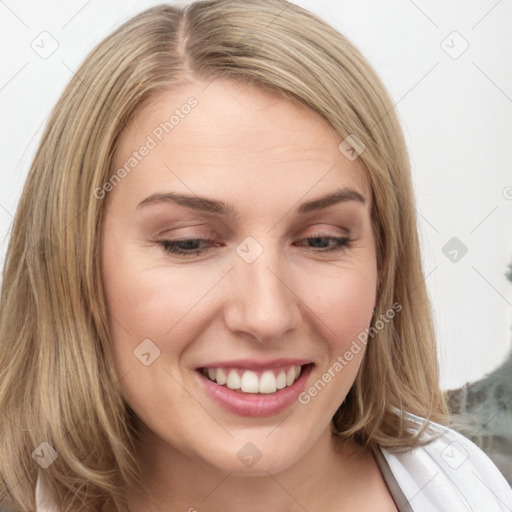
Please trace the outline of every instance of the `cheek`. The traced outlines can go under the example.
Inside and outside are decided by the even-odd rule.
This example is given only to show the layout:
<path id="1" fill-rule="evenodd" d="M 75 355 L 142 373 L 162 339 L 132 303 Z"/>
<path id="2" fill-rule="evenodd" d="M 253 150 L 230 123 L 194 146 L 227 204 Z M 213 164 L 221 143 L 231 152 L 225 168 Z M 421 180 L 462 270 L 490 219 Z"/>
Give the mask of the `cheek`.
<path id="1" fill-rule="evenodd" d="M 106 293 L 113 347 L 117 360 L 132 361 L 134 349 L 145 339 L 151 339 L 158 347 L 164 356 L 180 354 L 195 335 L 199 327 L 197 320 L 208 301 L 207 293 L 222 275 L 222 271 L 217 272 L 213 269 L 193 272 L 185 267 L 156 265 L 147 260 L 148 249 L 117 243 L 113 240 L 106 243 L 103 261 L 103 279 Z"/>
<path id="2" fill-rule="evenodd" d="M 175 268 L 151 267 L 143 256 L 144 250 L 137 249 L 127 244 L 123 245 L 112 240 L 106 243 L 102 265 L 103 279 L 107 300 L 111 337 L 110 341 L 116 369 L 123 395 L 138 417 L 151 426 L 162 413 L 162 396 L 170 410 L 177 410 L 186 406 L 192 411 L 191 417 L 198 413 L 188 394 L 184 392 L 182 378 L 175 366 L 180 360 L 194 336 L 197 322 L 193 322 L 191 311 L 210 286 L 209 281 L 201 280 L 190 282 L 190 274 Z M 148 358 L 144 359 L 144 354 L 149 354 Z"/>
<path id="3" fill-rule="evenodd" d="M 316 411 L 327 421 L 331 419 L 351 388 L 356 377 L 366 349 L 365 337 L 360 334 L 365 333 L 370 324 L 375 298 L 376 274 L 370 265 L 360 272 L 354 268 L 345 268 L 328 279 L 311 281 L 310 285 L 315 286 L 314 303 L 310 306 L 317 319 L 315 323 L 325 343 L 319 348 L 318 359 L 319 363 L 314 377 L 299 398 L 299 403 L 312 414 Z"/>
<path id="4" fill-rule="evenodd" d="M 323 322 L 324 326 L 322 333 L 325 339 L 330 341 L 331 348 L 341 350 L 363 331 L 370 323 L 375 302 L 376 272 L 369 267 L 364 270 L 350 269 L 341 270 L 337 275 L 324 280 L 321 288 L 316 287 L 316 292 L 314 296 L 315 301 L 311 308 Z"/>

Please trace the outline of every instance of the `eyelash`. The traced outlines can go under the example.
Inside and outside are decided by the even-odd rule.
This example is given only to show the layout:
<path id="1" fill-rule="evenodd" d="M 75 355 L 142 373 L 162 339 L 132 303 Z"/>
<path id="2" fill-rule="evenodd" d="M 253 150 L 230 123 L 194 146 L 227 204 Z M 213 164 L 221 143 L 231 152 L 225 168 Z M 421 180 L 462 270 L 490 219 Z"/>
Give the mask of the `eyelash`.
<path id="1" fill-rule="evenodd" d="M 190 257 L 196 256 L 211 248 L 211 246 L 199 249 L 196 249 L 189 251 L 184 250 L 178 247 L 179 244 L 194 242 L 213 242 L 213 240 L 205 239 L 186 239 L 182 240 L 164 240 L 156 242 L 163 247 L 164 251 L 173 254 L 181 256 Z M 305 238 L 303 240 L 327 239 L 335 241 L 335 245 L 327 249 L 313 250 L 315 252 L 322 252 L 320 253 L 339 251 L 344 251 L 350 248 L 352 244 L 352 240 L 348 237 L 335 237 L 327 234 L 319 233 L 314 236 Z"/>

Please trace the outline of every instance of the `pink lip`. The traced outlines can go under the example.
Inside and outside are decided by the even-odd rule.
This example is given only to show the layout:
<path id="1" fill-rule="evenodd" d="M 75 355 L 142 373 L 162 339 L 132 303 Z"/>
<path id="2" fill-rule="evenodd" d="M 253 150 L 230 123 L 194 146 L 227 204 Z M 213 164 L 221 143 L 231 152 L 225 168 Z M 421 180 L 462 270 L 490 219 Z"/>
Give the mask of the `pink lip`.
<path id="1" fill-rule="evenodd" d="M 251 359 L 238 359 L 229 361 L 206 363 L 196 367 L 196 370 L 202 368 L 230 368 L 234 367 L 242 369 L 259 370 L 270 369 L 288 365 L 293 365 L 302 366 L 312 362 L 310 361 L 312 360 L 284 358 L 265 361 L 258 361 Z"/>
<path id="2" fill-rule="evenodd" d="M 312 365 L 308 364 L 303 369 L 298 379 L 290 386 L 270 394 L 244 393 L 240 391 L 236 391 L 217 384 L 210 380 L 199 371 L 195 372 L 198 376 L 208 395 L 223 407 L 229 411 L 239 415 L 256 417 L 263 416 L 269 416 L 277 414 L 283 411 L 297 401 L 299 394 L 303 391 L 308 377 L 311 371 Z M 228 366 L 239 366 L 242 361 L 230 361 Z M 280 360 L 277 366 L 282 365 L 284 360 Z M 292 362 L 287 364 L 293 364 L 295 360 L 285 360 Z M 210 366 L 210 368 L 215 367 L 223 367 L 223 365 L 217 366 Z"/>

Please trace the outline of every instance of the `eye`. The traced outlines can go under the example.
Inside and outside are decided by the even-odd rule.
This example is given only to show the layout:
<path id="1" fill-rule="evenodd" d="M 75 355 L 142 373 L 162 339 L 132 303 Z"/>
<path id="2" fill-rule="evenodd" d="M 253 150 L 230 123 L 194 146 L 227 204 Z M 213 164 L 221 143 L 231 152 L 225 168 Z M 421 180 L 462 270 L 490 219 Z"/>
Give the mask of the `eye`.
<path id="1" fill-rule="evenodd" d="M 188 257 L 198 255 L 204 252 L 208 248 L 202 247 L 198 247 L 198 243 L 204 242 L 209 243 L 214 241 L 206 239 L 186 239 L 184 240 L 164 240 L 158 242 L 164 249 L 167 252 L 178 255 Z"/>
<path id="2" fill-rule="evenodd" d="M 310 237 L 303 239 L 310 242 L 314 244 L 318 244 L 317 246 L 321 249 L 314 252 L 322 252 L 341 251 L 347 249 L 352 246 L 351 245 L 352 240 L 348 237 L 335 237 L 327 234 L 323 234 L 319 233 L 313 237 Z M 328 246 L 330 242 L 333 242 L 333 245 Z M 307 247 L 311 249 L 311 246 Z"/>
<path id="3" fill-rule="evenodd" d="M 185 239 L 183 240 L 163 240 L 157 242 L 166 252 L 180 256 L 187 257 L 193 257 L 201 254 L 213 248 L 214 245 L 218 245 L 213 240 L 207 239 Z M 346 250 L 351 247 L 352 240 L 348 237 L 337 237 L 324 233 L 318 233 L 313 236 L 302 239 L 298 245 L 303 245 L 304 240 L 310 244 L 306 248 L 312 251 L 321 253 Z M 311 246 L 316 244 L 316 248 Z"/>

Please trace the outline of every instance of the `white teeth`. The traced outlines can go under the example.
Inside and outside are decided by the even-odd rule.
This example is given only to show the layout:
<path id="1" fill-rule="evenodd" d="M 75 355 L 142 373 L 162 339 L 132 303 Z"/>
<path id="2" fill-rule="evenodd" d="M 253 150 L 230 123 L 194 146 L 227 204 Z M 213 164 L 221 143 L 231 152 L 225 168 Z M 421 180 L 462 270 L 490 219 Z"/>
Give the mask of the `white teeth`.
<path id="1" fill-rule="evenodd" d="M 277 389 L 281 389 L 285 388 L 287 384 L 286 379 L 286 375 L 284 371 L 280 371 L 280 372 L 277 377 L 276 381 L 276 385 Z"/>
<path id="2" fill-rule="evenodd" d="M 301 366 L 296 365 L 289 367 L 288 371 L 280 370 L 276 377 L 273 370 L 265 370 L 259 377 L 257 372 L 250 370 L 242 370 L 233 368 L 229 369 L 225 368 L 203 368 L 203 374 L 213 381 L 222 386 L 224 385 L 233 390 L 239 390 L 245 393 L 254 393 L 271 394 L 293 384 L 299 378 L 301 371 Z"/>
<path id="3" fill-rule="evenodd" d="M 223 369 L 222 368 L 218 368 L 216 372 L 216 380 L 219 385 L 223 385 L 226 384 L 227 380 L 227 376 Z"/>
<path id="4" fill-rule="evenodd" d="M 231 370 L 228 375 L 227 380 L 227 387 L 231 389 L 236 390 L 241 388 L 241 380 L 236 370 Z"/>
<path id="5" fill-rule="evenodd" d="M 287 386 L 291 386 L 295 380 L 296 374 L 296 372 L 295 367 L 291 367 L 288 371 L 286 377 L 286 382 Z"/>
<path id="6" fill-rule="evenodd" d="M 243 392 L 250 393 L 258 393 L 258 377 L 256 373 L 252 371 L 248 370 L 243 373 L 241 380 L 241 385 L 240 387 Z"/>
<path id="7" fill-rule="evenodd" d="M 260 393 L 264 393 L 266 394 L 275 392 L 277 388 L 276 381 L 276 377 L 272 371 L 265 371 L 261 376 L 258 389 Z"/>

